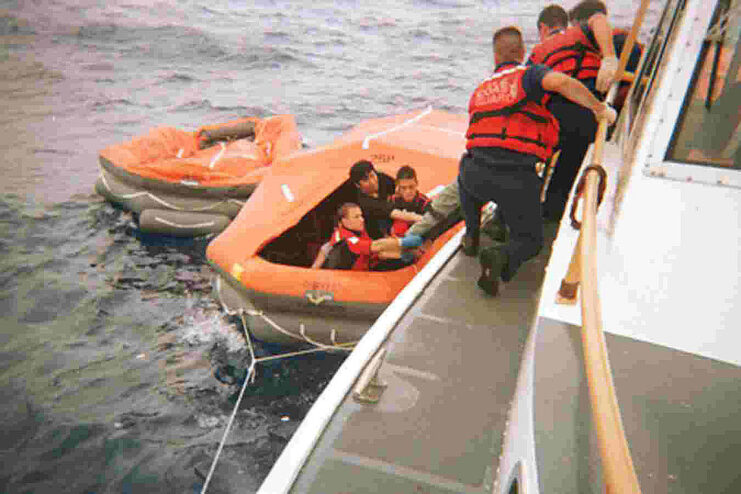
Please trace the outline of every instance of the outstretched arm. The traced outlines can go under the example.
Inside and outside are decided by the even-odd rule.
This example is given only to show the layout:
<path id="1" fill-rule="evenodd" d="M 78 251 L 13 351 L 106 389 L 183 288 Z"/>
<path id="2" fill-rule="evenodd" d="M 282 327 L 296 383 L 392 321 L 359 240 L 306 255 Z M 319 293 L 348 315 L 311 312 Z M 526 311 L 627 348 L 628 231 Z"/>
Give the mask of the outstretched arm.
<path id="1" fill-rule="evenodd" d="M 618 61 L 614 50 L 613 35 L 612 27 L 604 14 L 599 13 L 591 16 L 587 22 L 589 27 L 594 35 L 597 44 L 603 57 L 597 77 L 596 84 L 596 89 L 601 92 L 606 92 L 609 88 L 615 77 L 617 71 Z"/>
<path id="2" fill-rule="evenodd" d="M 612 27 L 604 14 L 599 13 L 591 16 L 587 22 L 589 27 L 593 33 L 597 44 L 603 57 L 615 56 L 612 32 Z"/>
<path id="3" fill-rule="evenodd" d="M 311 267 L 311 269 L 318 269 L 322 266 L 326 259 L 328 254 L 332 247 L 331 242 L 327 242 L 322 245 L 314 262 Z"/>
<path id="4" fill-rule="evenodd" d="M 549 71 L 543 78 L 541 83 L 544 90 L 548 91 L 557 92 L 572 101 L 593 111 L 597 120 L 606 119 L 610 125 L 615 121 L 617 115 L 614 109 L 599 100 L 579 81 L 559 72 L 553 71 Z"/>
<path id="5" fill-rule="evenodd" d="M 415 222 L 419 221 L 422 217 L 422 215 L 404 210 L 395 209 L 391 211 L 389 217 L 392 219 L 406 221 L 411 222 Z"/>

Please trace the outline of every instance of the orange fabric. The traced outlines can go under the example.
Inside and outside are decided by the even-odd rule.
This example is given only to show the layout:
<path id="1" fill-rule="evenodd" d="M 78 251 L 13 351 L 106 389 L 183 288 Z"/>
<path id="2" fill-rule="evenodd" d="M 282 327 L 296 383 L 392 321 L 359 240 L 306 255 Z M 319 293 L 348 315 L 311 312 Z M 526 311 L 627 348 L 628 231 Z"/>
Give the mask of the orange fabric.
<path id="1" fill-rule="evenodd" d="M 459 159 L 465 148 L 465 133 L 468 123 L 467 115 L 436 111 L 429 111 L 369 120 L 361 123 L 329 144 L 322 147 L 299 152 L 277 162 L 229 226 L 211 241 L 207 249 L 207 258 L 247 289 L 266 294 L 276 294 L 304 298 L 308 290 L 325 290 L 333 293 L 333 300 L 340 302 L 356 302 L 388 304 L 452 235 L 462 228 L 462 223 L 438 238 L 415 264 L 395 271 L 381 272 L 312 269 L 269 262 L 259 256 L 261 249 L 294 225 L 346 181 L 351 164 L 361 159 L 370 159 L 378 169 L 393 176 L 401 165 L 410 165 L 416 170 L 421 191 L 426 192 L 449 183 L 457 177 Z"/>
<path id="2" fill-rule="evenodd" d="M 247 121 L 255 121 L 255 140 L 240 139 L 226 143 L 218 143 L 206 149 L 199 149 L 199 137 L 201 130 L 219 126 L 203 126 L 194 133 L 167 127 L 154 128 L 147 136 L 135 138 L 130 142 L 107 147 L 100 153 L 102 157 L 128 172 L 142 177 L 172 182 L 190 181 L 205 186 L 231 186 L 259 182 L 264 174 L 264 168 L 276 160 L 301 148 L 301 140 L 293 116 L 281 115 L 264 119 L 250 118 L 229 121 L 226 125 Z"/>
<path id="3" fill-rule="evenodd" d="M 528 99 L 522 84 L 522 79 L 529 66 L 502 66 L 489 78 L 481 83 L 471 96 L 469 103 L 470 124 L 467 133 L 467 149 L 478 147 L 497 147 L 537 156 L 542 160 L 548 160 L 558 142 L 559 130 L 559 123 L 546 107 Z"/>
<path id="4" fill-rule="evenodd" d="M 584 32 L 581 25 L 576 25 L 551 35 L 532 49 L 529 61 L 534 64 L 544 64 L 559 72 L 563 72 L 577 79 L 582 80 L 596 77 L 601 63 L 601 56 L 598 48 L 591 43 Z"/>

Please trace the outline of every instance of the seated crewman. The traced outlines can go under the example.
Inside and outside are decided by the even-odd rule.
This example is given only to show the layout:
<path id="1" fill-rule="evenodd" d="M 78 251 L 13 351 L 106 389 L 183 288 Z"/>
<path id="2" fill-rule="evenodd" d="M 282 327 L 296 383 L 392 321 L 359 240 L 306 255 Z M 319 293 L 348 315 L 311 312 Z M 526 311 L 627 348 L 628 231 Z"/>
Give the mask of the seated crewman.
<path id="1" fill-rule="evenodd" d="M 392 204 L 394 209 L 410 212 L 422 215 L 430 201 L 429 198 L 418 190 L 418 182 L 416 172 L 411 166 L 404 165 L 398 170 L 396 176 L 396 192 L 388 199 Z M 391 228 L 391 235 L 398 237 L 402 237 L 413 223 L 400 219 L 394 219 Z"/>
<path id="2" fill-rule="evenodd" d="M 379 256 L 408 258 L 409 250 L 421 247 L 425 241 L 432 241 L 455 224 L 463 219 L 460 201 L 458 180 L 455 179 L 436 194 L 428 204 L 420 221 L 416 222 L 406 231 L 404 236 L 397 238 L 391 237 L 375 241 L 380 247 Z M 498 207 L 494 216 L 485 226 L 482 231 L 495 241 L 503 243 L 506 239 L 506 229 Z"/>

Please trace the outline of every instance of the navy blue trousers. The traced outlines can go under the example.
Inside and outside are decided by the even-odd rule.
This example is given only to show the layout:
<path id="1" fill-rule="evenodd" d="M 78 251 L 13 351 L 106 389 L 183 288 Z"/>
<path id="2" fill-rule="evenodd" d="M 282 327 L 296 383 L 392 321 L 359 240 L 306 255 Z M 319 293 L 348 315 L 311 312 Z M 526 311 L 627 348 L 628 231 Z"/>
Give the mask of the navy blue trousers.
<path id="1" fill-rule="evenodd" d="M 468 236 L 478 238 L 480 233 L 480 216 L 482 206 L 489 201 L 496 203 L 504 222 L 509 228 L 509 242 L 503 246 L 508 258 L 508 263 L 501 274 L 503 281 L 509 281 L 522 263 L 538 254 L 544 243 L 542 210 L 540 200 L 542 180 L 536 173 L 533 166 L 527 166 L 520 163 L 503 163 L 481 162 L 467 153 L 461 159 L 458 179 L 460 199 Z"/>
<path id="2" fill-rule="evenodd" d="M 548 107 L 560 123 L 559 144 L 561 153 L 555 167 L 548 189 L 545 202 L 543 206 L 546 217 L 555 220 L 560 219 L 563 213 L 573 184 L 577 177 L 578 172 L 590 144 L 594 141 L 597 128 L 597 123 L 591 110 L 559 97 L 554 96 Z"/>

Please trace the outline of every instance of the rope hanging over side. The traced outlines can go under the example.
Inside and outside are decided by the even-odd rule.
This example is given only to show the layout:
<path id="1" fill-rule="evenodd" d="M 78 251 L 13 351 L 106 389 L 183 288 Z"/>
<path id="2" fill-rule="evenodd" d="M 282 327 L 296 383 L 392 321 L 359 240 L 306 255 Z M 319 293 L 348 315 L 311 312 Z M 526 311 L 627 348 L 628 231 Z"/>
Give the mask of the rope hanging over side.
<path id="1" fill-rule="evenodd" d="M 205 494 L 216 467 L 219 458 L 222 451 L 230 430 L 232 426 L 246 389 L 248 384 L 254 381 L 254 369 L 257 363 L 254 353 L 251 341 L 247 333 L 246 324 L 244 328 L 251 360 L 251 363 L 246 375 L 236 403 L 226 427 L 218 448 L 203 486 L 201 490 L 201 494 Z"/>
<path id="2" fill-rule="evenodd" d="M 246 313 L 251 316 L 260 317 L 277 331 L 289 337 L 309 344 L 324 351 L 331 351 L 337 349 L 346 349 L 355 345 L 357 341 L 341 343 L 336 342 L 337 331 L 334 329 L 331 330 L 330 336 L 332 343 L 331 345 L 321 343 L 312 339 L 306 334 L 304 325 L 300 323 L 299 330 L 299 335 L 282 327 L 266 315 L 261 311 L 253 310 L 247 310 Z M 243 318 L 243 323 L 246 329 L 246 324 Z"/>
<path id="3" fill-rule="evenodd" d="M 335 343 L 336 330 L 332 330 L 332 345 L 326 345 L 312 340 L 306 336 L 303 323 L 300 328 L 302 338 L 281 327 L 266 316 L 260 311 L 252 311 L 238 310 L 241 320 L 247 344 L 251 362 L 246 374 L 236 403 L 226 427 L 201 491 L 201 494 L 205 494 L 214 472 L 240 405 L 248 384 L 254 383 L 255 377 L 255 368 L 258 363 L 268 361 L 320 352 L 340 350 L 351 351 L 357 342 Z M 261 317 L 278 331 L 294 338 L 302 340 L 313 345 L 313 348 L 258 358 L 255 356 L 254 349 L 248 330 L 248 326 L 245 317 L 245 311 L 248 315 Z"/>

